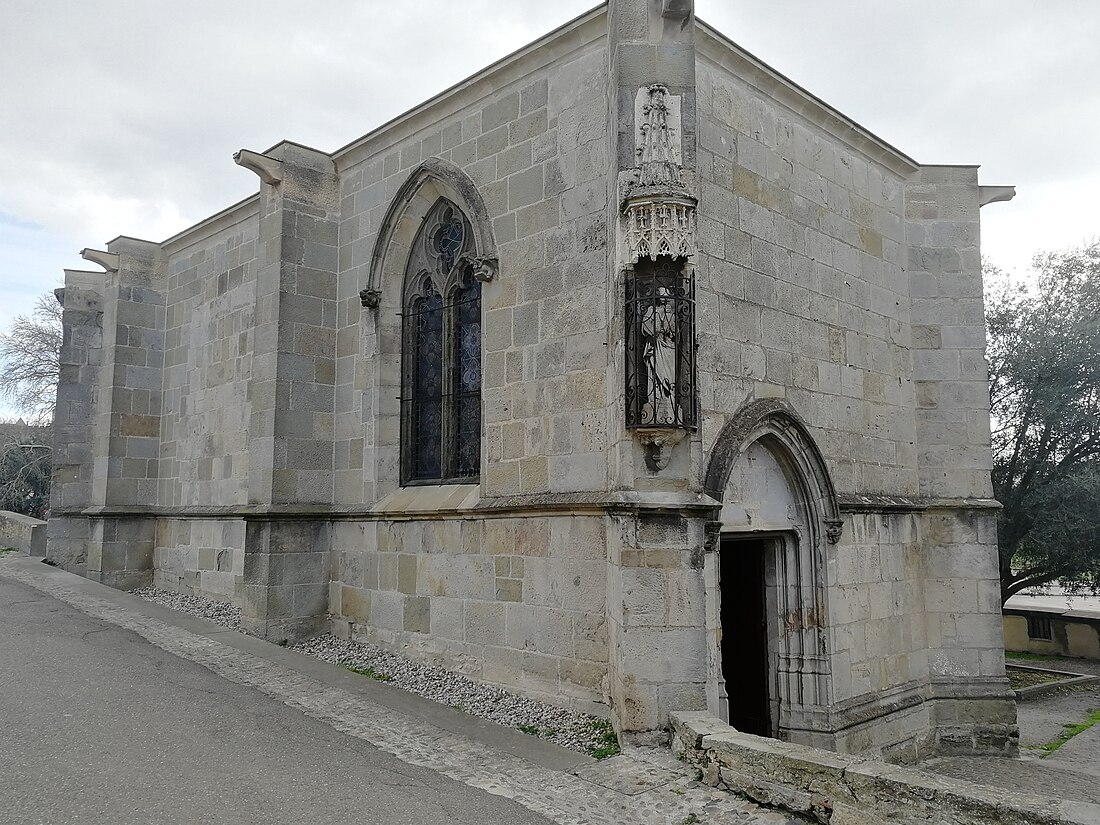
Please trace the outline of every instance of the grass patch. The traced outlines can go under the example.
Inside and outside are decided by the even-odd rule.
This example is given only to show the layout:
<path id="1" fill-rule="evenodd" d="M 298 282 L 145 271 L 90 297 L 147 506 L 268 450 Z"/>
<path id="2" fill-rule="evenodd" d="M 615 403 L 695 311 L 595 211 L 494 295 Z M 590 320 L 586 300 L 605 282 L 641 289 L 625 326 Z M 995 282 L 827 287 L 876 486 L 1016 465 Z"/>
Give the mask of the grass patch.
<path id="1" fill-rule="evenodd" d="M 360 666 L 345 662 L 343 665 L 346 669 L 354 673 L 382 682 L 390 682 L 394 678 L 388 674 L 375 670 L 369 666 Z"/>
<path id="2" fill-rule="evenodd" d="M 19 551 L 13 547 L 0 547 L 0 556 L 13 553 L 17 553 Z"/>
<path id="3" fill-rule="evenodd" d="M 611 722 L 606 720 L 599 720 L 593 723 L 593 732 L 599 736 L 596 746 L 589 751 L 589 755 L 598 760 L 602 760 L 618 755 L 621 751 L 620 745 Z"/>
<path id="4" fill-rule="evenodd" d="M 1058 657 L 1049 656 L 1023 651 L 1005 651 L 1005 658 L 1013 660 L 1024 661 L 1046 662 L 1061 661 Z"/>
<path id="5" fill-rule="evenodd" d="M 1091 710 L 1082 723 L 1068 723 L 1064 725 L 1063 733 L 1055 739 L 1038 747 L 1048 755 L 1055 751 L 1075 736 L 1087 730 L 1100 722 L 1100 708 Z"/>
<path id="6" fill-rule="evenodd" d="M 528 724 L 521 724 L 516 727 L 522 733 L 533 736 L 538 737 L 541 735 L 541 731 L 537 726 Z"/>

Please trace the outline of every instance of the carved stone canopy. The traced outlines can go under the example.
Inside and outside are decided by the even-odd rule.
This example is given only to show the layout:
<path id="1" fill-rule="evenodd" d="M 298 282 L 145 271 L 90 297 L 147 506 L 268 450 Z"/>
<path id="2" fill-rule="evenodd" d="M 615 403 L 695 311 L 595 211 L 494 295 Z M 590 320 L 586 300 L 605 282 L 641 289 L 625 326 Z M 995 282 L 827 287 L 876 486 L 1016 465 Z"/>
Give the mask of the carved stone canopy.
<path id="1" fill-rule="evenodd" d="M 624 187 L 623 211 L 626 221 L 626 238 L 630 264 L 644 257 L 655 259 L 659 256 L 686 258 L 695 254 L 695 210 L 697 202 L 684 183 L 681 137 L 681 101 L 679 95 L 670 95 L 667 88 L 659 83 L 638 90 L 635 102 L 635 132 L 637 163 L 632 178 Z"/>
<path id="2" fill-rule="evenodd" d="M 695 200 L 683 197 L 643 197 L 629 200 L 626 205 L 627 241 L 631 264 L 645 257 L 655 260 L 659 256 L 667 256 L 675 258 L 691 258 L 695 253 Z"/>

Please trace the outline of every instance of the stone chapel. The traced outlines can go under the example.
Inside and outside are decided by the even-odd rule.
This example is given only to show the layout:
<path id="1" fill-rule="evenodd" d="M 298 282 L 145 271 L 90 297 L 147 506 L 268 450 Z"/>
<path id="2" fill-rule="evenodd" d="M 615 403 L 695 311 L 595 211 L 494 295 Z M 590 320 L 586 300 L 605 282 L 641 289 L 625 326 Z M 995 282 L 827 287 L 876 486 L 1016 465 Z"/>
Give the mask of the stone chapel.
<path id="1" fill-rule="evenodd" d="M 248 632 L 278 642 L 328 630 L 435 660 L 476 679 L 610 717 L 621 735 L 654 736 L 675 710 L 709 710 L 742 731 L 848 752 L 875 751 L 899 759 L 937 753 L 1015 752 L 1016 715 L 1003 664 L 979 239 L 979 207 L 1012 196 L 1012 188 L 979 185 L 976 166 L 921 165 L 695 18 L 692 0 L 611 0 L 333 153 L 289 142 L 232 156 L 257 185 L 256 194 L 159 243 L 122 236 L 83 255 L 97 271 L 66 270 L 49 559 L 120 589 L 148 584 L 239 603 Z"/>

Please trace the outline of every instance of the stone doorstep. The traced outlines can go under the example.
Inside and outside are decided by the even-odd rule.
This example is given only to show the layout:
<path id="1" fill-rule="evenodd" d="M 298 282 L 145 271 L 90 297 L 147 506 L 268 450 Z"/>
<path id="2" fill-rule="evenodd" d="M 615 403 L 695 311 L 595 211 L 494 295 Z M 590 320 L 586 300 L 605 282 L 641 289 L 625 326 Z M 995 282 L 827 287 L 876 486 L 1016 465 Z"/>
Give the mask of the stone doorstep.
<path id="1" fill-rule="evenodd" d="M 840 825 L 877 825 L 888 822 L 892 825 L 926 825 L 949 812 L 952 825 L 1100 825 L 1100 805 L 1015 792 L 942 776 L 912 767 L 888 764 L 876 758 L 849 756 L 815 748 L 741 733 L 706 712 L 675 712 L 670 715 L 675 752 L 703 769 L 704 781 L 713 785 L 722 784 L 756 802 Z"/>

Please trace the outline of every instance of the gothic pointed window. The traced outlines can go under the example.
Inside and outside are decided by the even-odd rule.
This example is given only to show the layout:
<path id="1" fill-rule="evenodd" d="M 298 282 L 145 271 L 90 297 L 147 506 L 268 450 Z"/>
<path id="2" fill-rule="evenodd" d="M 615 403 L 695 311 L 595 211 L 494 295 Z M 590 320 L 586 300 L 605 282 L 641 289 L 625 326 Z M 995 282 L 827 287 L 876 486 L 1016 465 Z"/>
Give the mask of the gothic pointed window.
<path id="1" fill-rule="evenodd" d="M 474 253 L 473 236 L 468 220 L 455 205 L 444 199 L 437 202 L 421 226 L 412 247 L 405 276 L 403 323 L 402 443 L 402 484 L 477 482 L 480 471 L 481 435 L 481 286 L 464 259 Z"/>

